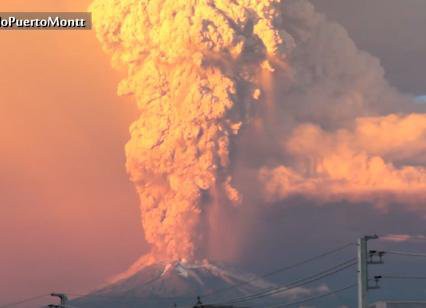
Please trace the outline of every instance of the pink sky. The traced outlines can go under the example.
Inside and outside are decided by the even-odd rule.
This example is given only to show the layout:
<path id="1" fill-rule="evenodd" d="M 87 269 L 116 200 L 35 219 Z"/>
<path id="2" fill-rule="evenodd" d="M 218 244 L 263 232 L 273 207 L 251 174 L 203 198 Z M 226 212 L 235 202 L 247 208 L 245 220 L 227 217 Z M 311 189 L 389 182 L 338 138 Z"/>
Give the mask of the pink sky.
<path id="1" fill-rule="evenodd" d="M 139 222 L 138 202 L 133 187 L 129 182 L 124 167 L 124 145 L 128 139 L 128 125 L 135 116 L 134 106 L 129 100 L 117 97 L 115 92 L 118 76 L 110 67 L 109 59 L 101 50 L 93 31 L 41 31 L 7 32 L 1 31 L 0 38 L 2 45 L 0 52 L 0 65 L 2 73 L 0 77 L 0 244 L 0 304 L 26 297 L 55 290 L 70 292 L 83 292 L 103 282 L 105 278 L 125 269 L 142 253 L 145 246 Z M 83 11 L 90 1 L 57 0 L 31 2 L 24 0 L 3 0 L 0 4 L 0 11 L 46 10 L 51 11 Z"/>

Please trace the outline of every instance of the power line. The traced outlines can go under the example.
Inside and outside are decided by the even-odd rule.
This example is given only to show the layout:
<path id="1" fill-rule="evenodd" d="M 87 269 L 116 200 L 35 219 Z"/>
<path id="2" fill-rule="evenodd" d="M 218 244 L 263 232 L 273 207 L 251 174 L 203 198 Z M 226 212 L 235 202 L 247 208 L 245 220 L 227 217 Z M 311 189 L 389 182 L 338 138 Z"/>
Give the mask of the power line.
<path id="1" fill-rule="evenodd" d="M 91 293 L 85 295 L 73 293 L 67 293 L 70 295 L 79 297 L 72 300 L 73 301 L 77 301 L 81 300 L 85 301 L 83 297 L 88 296 L 93 300 L 100 302 L 104 301 L 109 302 L 113 302 L 123 304 L 127 304 L 131 301 L 136 301 L 147 304 L 147 302 L 160 304 L 163 305 L 170 305 L 171 308 L 174 303 L 178 303 L 180 308 L 192 308 L 194 304 L 190 304 L 196 297 L 196 295 L 192 296 L 186 296 L 164 297 L 160 297 L 156 298 L 154 297 L 147 297 L 132 295 L 127 294 L 122 296 L 117 295 L 99 294 L 89 294 Z"/>
<path id="2" fill-rule="evenodd" d="M 144 287 L 149 285 L 153 283 L 162 278 L 162 273 L 159 274 L 159 275 L 137 286 L 140 287 Z M 74 296 L 82 297 L 91 296 L 104 296 L 105 295 L 100 294 L 97 295 L 89 292 L 89 293 L 84 294 L 68 293 L 67 294 Z M 101 288 L 100 290 L 102 290 Z"/>
<path id="3" fill-rule="evenodd" d="M 229 303 L 237 303 L 249 301 L 271 296 L 276 294 L 283 293 L 296 288 L 306 285 L 324 278 L 332 275 L 355 265 L 357 263 L 351 263 L 346 266 L 334 271 L 328 273 L 306 281 L 296 284 L 282 287 L 279 289 L 258 296 L 254 296 L 253 298 L 243 300 L 233 301 Z"/>
<path id="4" fill-rule="evenodd" d="M 272 276 L 298 267 L 303 265 L 333 254 L 341 251 L 347 248 L 356 245 L 351 242 L 338 247 L 324 252 L 320 254 L 306 259 L 298 262 L 291 265 L 280 268 L 256 277 L 246 281 L 241 282 L 229 287 L 219 288 L 221 289 L 214 290 L 201 296 L 203 298 L 209 297 L 216 294 L 221 293 L 232 290 L 239 287 L 249 284 L 257 280 Z"/>
<path id="5" fill-rule="evenodd" d="M 399 279 L 416 280 L 426 280 L 426 276 L 405 276 L 387 275 L 383 275 L 382 278 L 387 279 Z"/>
<path id="6" fill-rule="evenodd" d="M 390 254 L 406 256 L 415 257 L 426 257 L 426 253 L 413 252 L 397 251 L 386 251 L 386 253 Z"/>
<path id="7" fill-rule="evenodd" d="M 296 280 L 285 285 L 265 289 L 257 293 L 250 295 L 242 297 L 231 299 L 223 303 L 229 304 L 245 302 L 259 299 L 260 298 L 266 297 L 280 293 L 283 293 L 295 288 L 308 284 L 329 276 L 333 275 L 350 267 L 356 264 L 355 257 L 344 262 L 320 272 L 310 276 Z"/>
<path id="8" fill-rule="evenodd" d="M 120 302 L 126 302 L 130 300 L 136 300 L 152 302 L 166 302 L 181 301 L 185 300 L 192 299 L 196 296 L 195 295 L 191 297 L 187 296 L 177 297 L 179 296 L 173 297 L 158 297 L 158 298 L 138 296 L 132 295 L 125 295 L 121 296 L 117 295 L 99 294 L 88 294 L 84 295 L 72 293 L 68 293 L 69 295 L 76 296 L 80 296 L 77 298 L 72 299 L 72 301 L 75 301 L 84 300 L 84 297 L 87 296 L 91 298 L 99 298 L 100 300 L 104 300 Z"/>
<path id="9" fill-rule="evenodd" d="M 270 288 L 265 289 L 262 291 L 254 294 L 239 298 L 226 302 L 227 303 L 233 303 L 245 301 L 264 297 L 273 295 L 279 293 L 283 293 L 287 291 L 310 283 L 331 275 L 345 269 L 355 265 L 354 259 L 351 259 L 328 269 L 320 272 L 313 275 L 298 279 L 287 284 Z"/>
<path id="10" fill-rule="evenodd" d="M 164 297 L 154 298 L 132 295 L 125 295 L 126 297 L 131 298 L 144 300 L 151 301 L 155 301 L 164 300 L 162 301 L 170 300 L 168 301 L 175 300 L 179 300 L 191 298 L 192 300 L 193 298 L 194 297 L 184 296 Z M 73 298 L 72 300 L 80 300 L 87 296 L 91 297 L 108 298 L 112 298 L 117 300 L 121 300 L 122 298 L 116 296 L 120 296 L 118 295 L 100 294 L 90 293 L 84 294 L 70 293 L 66 293 L 72 296 L 77 296 L 77 298 Z"/>
<path id="11" fill-rule="evenodd" d="M 292 306 L 301 304 L 318 299 L 330 296 L 344 291 L 355 287 L 358 285 L 356 284 L 352 284 L 343 288 L 316 296 L 311 297 L 306 299 L 297 301 L 282 305 L 269 307 L 272 308 L 279 308 Z"/>
<path id="12" fill-rule="evenodd" d="M 17 306 L 17 305 L 29 302 L 45 297 L 50 296 L 50 294 L 42 294 L 44 295 L 40 295 L 29 298 L 24 299 L 14 302 L 10 303 L 0 306 L 0 308 L 5 308 Z"/>

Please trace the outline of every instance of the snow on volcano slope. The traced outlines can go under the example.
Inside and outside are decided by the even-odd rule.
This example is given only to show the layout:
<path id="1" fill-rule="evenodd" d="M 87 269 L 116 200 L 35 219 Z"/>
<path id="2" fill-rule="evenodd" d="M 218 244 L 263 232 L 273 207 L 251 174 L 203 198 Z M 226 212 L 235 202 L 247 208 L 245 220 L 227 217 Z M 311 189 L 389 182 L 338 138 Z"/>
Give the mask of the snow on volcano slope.
<path id="1" fill-rule="evenodd" d="M 175 302 L 178 307 L 192 307 L 196 302 L 197 296 L 201 296 L 204 303 L 222 303 L 228 300 L 256 293 L 266 288 L 274 288 L 274 284 L 261 279 L 251 274 L 242 273 L 235 270 L 205 262 L 197 264 L 191 264 L 179 262 L 171 263 L 158 263 L 144 268 L 132 276 L 98 290 L 84 297 L 75 299 L 71 302 L 72 306 L 84 308 L 118 308 L 122 307 L 131 308 L 135 307 L 156 308 L 174 307 Z M 298 288 L 284 294 L 278 295 L 271 299 L 272 302 L 283 302 L 285 295 L 287 299 L 310 294 L 310 290 Z M 248 303 L 241 303 L 242 307 Z"/>

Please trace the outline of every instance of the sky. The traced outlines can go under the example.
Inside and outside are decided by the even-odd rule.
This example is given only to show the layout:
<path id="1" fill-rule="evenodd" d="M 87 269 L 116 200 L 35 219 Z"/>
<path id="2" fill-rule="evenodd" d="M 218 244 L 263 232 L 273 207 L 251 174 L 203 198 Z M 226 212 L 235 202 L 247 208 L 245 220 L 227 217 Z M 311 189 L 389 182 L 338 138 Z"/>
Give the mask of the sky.
<path id="1" fill-rule="evenodd" d="M 0 79 L 0 157 L 0 226 L 1 230 L 0 241 L 0 303 L 57 288 L 79 293 L 100 284 L 107 277 L 123 270 L 143 252 L 145 246 L 140 231 L 136 196 L 125 172 L 123 148 L 128 138 L 128 123 L 134 118 L 134 105 L 127 100 L 117 98 L 116 91 L 117 76 L 110 66 L 109 58 L 103 54 L 92 31 L 50 32 L 1 32 L 2 49 L 0 53 L 0 64 L 2 72 Z M 0 11 L 27 10 L 84 10 L 89 1 L 34 1 L 1 1 Z"/>
<path id="2" fill-rule="evenodd" d="M 1 32 L 0 66 L 2 70 L 0 77 L 0 212 L 0 304 L 54 290 L 64 290 L 71 293 L 83 293 L 101 284 L 108 278 L 124 270 L 147 249 L 140 226 L 137 196 L 124 168 L 125 157 L 123 147 L 129 138 L 128 125 L 138 115 L 130 99 L 116 97 L 116 86 L 121 74 L 111 69 L 109 57 L 102 52 L 93 31 L 67 32 Z M 330 18 L 344 25 L 358 46 L 379 58 L 392 85 L 404 92 L 419 95 L 426 94 L 425 62 L 426 42 L 421 30 L 426 28 L 426 2 L 422 0 L 359 0 L 314 0 L 315 6 Z M 359 236 L 358 223 L 363 222 L 367 231 L 372 233 L 379 223 L 380 229 L 387 232 L 418 233 L 424 226 L 414 213 L 407 213 L 396 210 L 390 213 L 379 213 L 365 205 L 362 209 L 329 207 L 325 210 L 315 209 L 302 227 L 297 224 L 297 218 L 306 217 L 307 205 L 288 210 L 285 216 L 269 214 L 264 220 L 283 227 L 275 231 L 290 234 L 273 243 L 267 241 L 266 229 L 260 220 L 255 237 L 263 244 L 261 251 L 271 251 L 274 246 L 292 247 L 285 255 L 291 260 L 313 252 L 323 246 L 333 246 L 336 241 Z M 47 1 L 1 0 L 0 11 L 84 11 L 90 1 L 76 0 Z M 326 221 L 336 221 L 346 229 L 338 237 L 335 233 L 336 228 L 324 228 Z M 304 231 L 317 235 L 311 236 L 301 245 L 296 232 Z M 267 270 L 270 264 L 265 255 L 257 271 Z M 248 258 L 245 262 L 248 268 L 257 261 Z M 410 226 L 404 225 L 403 221 L 411 221 Z M 271 263 L 279 264 L 278 258 Z"/>

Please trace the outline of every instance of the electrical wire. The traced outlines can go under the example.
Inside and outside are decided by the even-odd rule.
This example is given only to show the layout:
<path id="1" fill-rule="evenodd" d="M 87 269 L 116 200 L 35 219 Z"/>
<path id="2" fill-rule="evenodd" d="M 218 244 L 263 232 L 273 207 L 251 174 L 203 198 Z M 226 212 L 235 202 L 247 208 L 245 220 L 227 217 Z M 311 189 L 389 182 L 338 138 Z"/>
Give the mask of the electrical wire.
<path id="1" fill-rule="evenodd" d="M 355 258 L 353 258 L 348 260 L 337 265 L 320 272 L 313 275 L 302 278 L 289 283 L 285 285 L 278 286 L 271 288 L 267 288 L 257 293 L 250 295 L 242 297 L 232 299 L 222 302 L 226 304 L 231 304 L 245 302 L 255 300 L 266 297 L 274 295 L 279 293 L 283 293 L 295 288 L 305 285 L 329 276 L 333 275 L 350 267 L 356 264 Z"/>
<path id="2" fill-rule="evenodd" d="M 50 296 L 50 294 L 42 294 L 44 295 L 40 295 L 24 299 L 14 302 L 6 304 L 0 306 L 0 308 L 3 308 L 14 307 L 21 304 L 29 302 L 46 297 Z"/>
<path id="3" fill-rule="evenodd" d="M 417 280 L 426 280 L 426 276 L 407 276 L 389 275 L 382 275 L 382 278 L 387 279 L 400 279 Z"/>
<path id="4" fill-rule="evenodd" d="M 118 297 L 117 295 L 99 294 L 88 294 L 84 295 L 72 293 L 66 293 L 72 296 L 78 296 L 78 298 L 75 298 L 70 301 L 74 301 L 84 299 L 83 297 L 88 296 L 91 298 L 99 298 L 99 300 L 105 300 L 119 302 L 126 302 L 130 300 L 135 300 L 155 302 L 176 302 L 190 299 L 194 299 L 196 297 L 187 297 L 189 296 L 181 297 L 164 297 L 154 298 L 146 297 L 131 295 L 125 295 Z"/>
<path id="5" fill-rule="evenodd" d="M 415 257 L 426 257 L 426 253 L 413 252 L 397 251 L 384 251 L 389 254 L 390 254 L 406 256 Z"/>
<path id="6" fill-rule="evenodd" d="M 229 287 L 220 288 L 204 294 L 201 297 L 203 298 L 210 297 L 217 294 L 232 290 L 237 288 L 251 283 L 257 280 L 272 276 L 298 267 L 322 258 L 333 254 L 341 251 L 347 248 L 355 245 L 355 243 L 350 242 L 338 247 L 324 252 L 320 254 L 306 259 L 288 266 L 282 267 L 249 280 L 241 282 Z"/>
<path id="7" fill-rule="evenodd" d="M 151 285 L 153 283 L 159 280 L 163 277 L 162 272 L 158 274 L 159 275 L 143 283 L 138 285 L 139 288 Z M 80 294 L 72 293 L 68 293 L 69 295 L 74 296 L 83 297 L 91 295 L 90 296 L 96 295 L 92 293 Z M 99 296 L 104 296 L 100 294 Z M 113 286 L 115 284 L 114 282 Z M 99 289 L 102 290 L 104 289 Z"/>
<path id="8" fill-rule="evenodd" d="M 353 288 L 357 286 L 357 284 L 352 284 L 342 288 L 336 290 L 316 296 L 311 297 L 306 299 L 293 302 L 282 305 L 280 305 L 269 307 L 270 308 L 279 308 L 288 307 L 301 304 L 318 299 L 330 296 L 335 294 L 340 293 L 346 290 Z"/>
<path id="9" fill-rule="evenodd" d="M 174 297 L 169 297 L 153 298 L 131 295 L 124 295 L 119 297 L 106 294 L 86 294 L 66 293 L 72 296 L 79 296 L 71 301 L 78 300 L 86 296 L 88 296 L 93 299 L 93 298 L 97 301 L 101 301 L 114 302 L 122 304 L 127 304 L 131 301 L 151 302 L 155 302 L 162 305 L 169 304 L 171 308 L 173 304 L 177 303 L 179 308 L 191 308 L 195 305 L 188 303 L 196 300 L 196 296 L 188 297 L 190 296 Z"/>
<path id="10" fill-rule="evenodd" d="M 250 301 L 254 300 L 258 300 L 260 298 L 269 297 L 276 294 L 283 293 L 288 291 L 311 283 L 332 275 L 343 270 L 353 266 L 355 263 L 346 266 L 340 269 L 334 271 L 315 278 L 301 283 L 281 288 L 265 294 L 260 295 L 247 299 L 229 302 L 232 303 L 238 303 Z"/>

